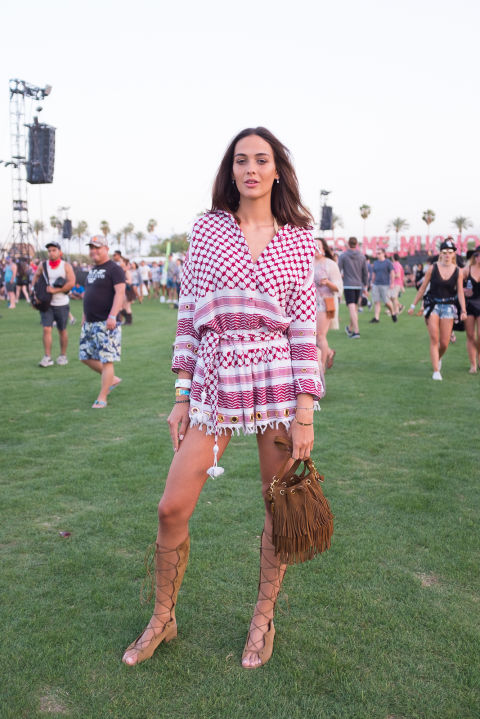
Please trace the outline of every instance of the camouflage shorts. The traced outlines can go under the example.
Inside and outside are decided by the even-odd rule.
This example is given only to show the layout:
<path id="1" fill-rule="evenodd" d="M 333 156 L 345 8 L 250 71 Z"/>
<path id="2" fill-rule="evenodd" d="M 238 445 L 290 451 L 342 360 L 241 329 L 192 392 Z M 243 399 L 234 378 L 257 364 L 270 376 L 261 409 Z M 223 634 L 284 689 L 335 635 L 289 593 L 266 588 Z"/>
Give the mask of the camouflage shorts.
<path id="1" fill-rule="evenodd" d="M 114 330 L 107 330 L 105 321 L 97 322 L 85 322 L 82 327 L 81 331 L 79 347 L 79 359 L 82 360 L 94 359 L 104 363 L 120 361 L 121 349 L 121 327 L 117 326 Z"/>

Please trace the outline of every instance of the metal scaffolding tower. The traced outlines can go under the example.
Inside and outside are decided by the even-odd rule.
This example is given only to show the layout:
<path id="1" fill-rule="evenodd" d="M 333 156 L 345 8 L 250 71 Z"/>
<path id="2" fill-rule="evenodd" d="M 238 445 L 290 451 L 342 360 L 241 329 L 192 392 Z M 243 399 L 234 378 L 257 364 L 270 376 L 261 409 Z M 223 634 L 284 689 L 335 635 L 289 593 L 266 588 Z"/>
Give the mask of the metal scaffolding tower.
<path id="1" fill-rule="evenodd" d="M 29 246 L 35 245 L 35 239 L 29 219 L 28 210 L 27 171 L 27 131 L 25 121 L 25 103 L 27 98 L 31 101 L 41 102 L 51 91 L 51 85 L 40 88 L 22 80 L 16 79 L 9 80 L 10 100 L 9 108 L 10 128 L 11 159 L 3 164 L 12 168 L 12 200 L 13 220 L 11 232 L 7 242 L 9 252 L 14 256 L 29 255 Z"/>

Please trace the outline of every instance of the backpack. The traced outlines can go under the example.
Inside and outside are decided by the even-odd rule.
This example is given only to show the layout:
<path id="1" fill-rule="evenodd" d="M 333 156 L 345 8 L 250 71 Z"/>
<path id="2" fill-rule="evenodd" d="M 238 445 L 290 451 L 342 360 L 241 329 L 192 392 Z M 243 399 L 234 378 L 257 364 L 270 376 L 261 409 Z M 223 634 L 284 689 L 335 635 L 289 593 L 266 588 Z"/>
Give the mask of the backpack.
<path id="1" fill-rule="evenodd" d="M 35 283 L 30 298 L 32 307 L 41 312 L 47 311 L 51 304 L 52 294 L 46 289 L 49 284 L 48 273 L 45 261 L 42 264 L 42 273 Z"/>

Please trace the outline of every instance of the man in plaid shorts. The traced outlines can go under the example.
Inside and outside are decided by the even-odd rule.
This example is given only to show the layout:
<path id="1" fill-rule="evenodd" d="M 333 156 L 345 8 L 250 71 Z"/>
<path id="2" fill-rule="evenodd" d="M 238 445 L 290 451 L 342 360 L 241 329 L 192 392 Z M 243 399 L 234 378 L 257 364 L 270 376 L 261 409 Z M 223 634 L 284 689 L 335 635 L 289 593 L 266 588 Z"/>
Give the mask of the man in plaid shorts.
<path id="1" fill-rule="evenodd" d="M 89 253 L 94 265 L 85 279 L 84 307 L 79 350 L 79 359 L 93 370 L 101 375 L 101 391 L 91 408 L 102 409 L 107 406 L 107 396 L 122 380 L 114 374 L 114 362 L 120 361 L 121 347 L 121 326 L 117 322 L 117 316 L 122 308 L 125 297 L 125 274 L 122 268 L 109 259 L 107 242 L 105 237 L 98 235 L 91 239 L 88 245 L 90 249 Z"/>

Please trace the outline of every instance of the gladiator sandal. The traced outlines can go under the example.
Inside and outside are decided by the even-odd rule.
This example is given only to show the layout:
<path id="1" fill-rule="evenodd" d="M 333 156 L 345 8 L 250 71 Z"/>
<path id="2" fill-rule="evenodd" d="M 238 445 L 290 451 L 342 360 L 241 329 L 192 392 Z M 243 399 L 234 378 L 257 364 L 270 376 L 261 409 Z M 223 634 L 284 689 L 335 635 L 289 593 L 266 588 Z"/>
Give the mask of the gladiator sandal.
<path id="1" fill-rule="evenodd" d="M 131 666 L 141 663 L 152 656 L 155 650 L 162 641 L 169 642 L 177 636 L 177 627 L 175 615 L 175 607 L 179 591 L 187 565 L 190 547 L 190 539 L 188 535 L 183 543 L 174 549 L 167 549 L 156 543 L 149 548 L 145 559 L 147 571 L 147 581 L 151 581 L 151 587 L 147 597 L 143 600 L 145 581 L 141 589 L 141 601 L 149 602 L 153 594 L 153 579 L 149 566 L 149 550 L 154 547 L 155 573 L 155 603 L 153 617 L 164 617 L 168 614 L 170 618 L 165 622 L 159 623 L 158 627 L 151 626 L 151 622 L 143 632 L 127 648 L 123 657 L 122 661 Z M 136 652 L 136 661 L 132 664 L 126 660 L 129 652 Z"/>
<path id="2" fill-rule="evenodd" d="M 263 531 L 261 540 L 260 555 L 260 572 L 257 601 L 242 657 L 242 666 L 247 669 L 255 669 L 267 663 L 271 657 L 273 650 L 273 643 L 275 632 L 273 620 L 273 614 L 280 589 L 287 566 L 280 564 L 275 554 L 274 548 Z M 260 662 L 252 666 L 244 665 L 243 661 L 247 655 L 252 653 L 258 655 Z M 262 633 L 261 637 L 255 641 L 251 641 L 251 635 L 255 630 Z"/>

